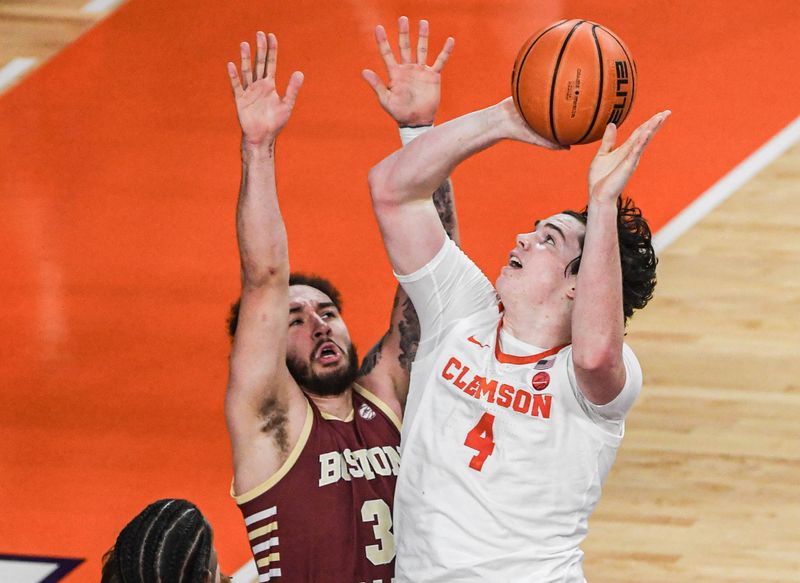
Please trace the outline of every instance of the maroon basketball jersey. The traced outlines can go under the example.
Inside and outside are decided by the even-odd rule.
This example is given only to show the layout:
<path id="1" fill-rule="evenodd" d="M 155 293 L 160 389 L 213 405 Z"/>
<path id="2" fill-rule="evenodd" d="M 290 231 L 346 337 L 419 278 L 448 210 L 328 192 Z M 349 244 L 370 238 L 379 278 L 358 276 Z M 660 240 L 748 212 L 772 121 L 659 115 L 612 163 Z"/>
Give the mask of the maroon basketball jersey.
<path id="1" fill-rule="evenodd" d="M 399 468 L 399 419 L 383 402 L 357 384 L 353 394 L 353 413 L 344 421 L 323 413 L 309 399 L 307 416 L 299 441 L 282 467 L 261 485 L 235 498 L 243 515 L 261 582 L 390 583 L 394 574 L 395 552 L 391 515 L 396 478 Z"/>

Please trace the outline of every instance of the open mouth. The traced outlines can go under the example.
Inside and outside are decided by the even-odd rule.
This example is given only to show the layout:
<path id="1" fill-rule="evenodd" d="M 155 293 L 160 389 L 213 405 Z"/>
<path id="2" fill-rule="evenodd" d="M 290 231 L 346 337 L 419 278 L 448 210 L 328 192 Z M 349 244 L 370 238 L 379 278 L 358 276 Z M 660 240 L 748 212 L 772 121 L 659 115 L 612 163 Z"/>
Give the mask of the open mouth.
<path id="1" fill-rule="evenodd" d="M 508 263 L 508 266 L 514 269 L 522 269 L 523 267 L 522 263 L 521 262 L 518 258 L 513 255 L 510 255 Z"/>
<path id="2" fill-rule="evenodd" d="M 339 361 L 341 357 L 341 352 L 336 344 L 330 341 L 326 341 L 319 346 L 315 353 L 315 359 L 322 364 L 331 364 Z"/>

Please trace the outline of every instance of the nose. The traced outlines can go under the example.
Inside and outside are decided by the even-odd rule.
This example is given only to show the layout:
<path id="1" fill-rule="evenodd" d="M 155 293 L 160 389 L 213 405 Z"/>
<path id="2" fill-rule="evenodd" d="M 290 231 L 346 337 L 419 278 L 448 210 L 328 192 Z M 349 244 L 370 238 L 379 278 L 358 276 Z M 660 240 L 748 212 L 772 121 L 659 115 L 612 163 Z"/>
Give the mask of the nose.
<path id="1" fill-rule="evenodd" d="M 322 318 L 319 314 L 314 314 L 312 320 L 314 324 L 313 337 L 316 338 L 321 338 L 329 336 L 331 331 L 331 328 L 327 321 Z"/>
<path id="2" fill-rule="evenodd" d="M 517 246 L 518 246 L 524 250 L 528 249 L 528 248 L 530 244 L 527 238 L 527 234 L 519 234 L 516 238 L 516 242 Z"/>

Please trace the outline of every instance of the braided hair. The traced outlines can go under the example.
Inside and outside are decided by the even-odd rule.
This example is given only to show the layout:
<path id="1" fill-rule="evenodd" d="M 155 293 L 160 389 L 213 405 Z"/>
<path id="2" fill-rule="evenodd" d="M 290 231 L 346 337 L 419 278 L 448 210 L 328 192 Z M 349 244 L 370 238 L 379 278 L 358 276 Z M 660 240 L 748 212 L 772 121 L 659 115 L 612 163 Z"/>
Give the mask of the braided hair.
<path id="1" fill-rule="evenodd" d="M 617 200 L 617 225 L 622 275 L 623 295 L 623 308 L 625 323 L 631 317 L 634 311 L 643 308 L 652 298 L 656 282 L 656 274 L 657 258 L 653 247 L 650 228 L 639 207 L 636 206 L 631 198 Z M 588 207 L 579 212 L 567 210 L 562 212 L 586 224 L 588 215 Z M 567 269 L 573 276 L 579 272 L 581 255 L 567 265 Z M 581 250 L 583 246 L 583 237 L 580 241 Z"/>
<path id="2" fill-rule="evenodd" d="M 208 573 L 210 556 L 213 546 L 213 531 L 199 509 L 193 503 L 180 499 L 163 499 L 149 505 L 123 528 L 116 540 L 115 546 L 105 555 L 101 583 L 204 583 Z"/>

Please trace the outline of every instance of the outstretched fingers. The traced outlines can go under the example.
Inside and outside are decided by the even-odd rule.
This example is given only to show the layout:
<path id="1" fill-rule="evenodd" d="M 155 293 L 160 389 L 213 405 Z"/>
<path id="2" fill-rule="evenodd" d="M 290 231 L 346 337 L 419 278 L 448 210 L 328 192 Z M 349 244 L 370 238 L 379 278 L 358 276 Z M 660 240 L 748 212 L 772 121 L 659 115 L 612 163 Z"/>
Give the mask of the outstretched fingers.
<path id="1" fill-rule="evenodd" d="M 298 94 L 304 80 L 303 72 L 295 71 L 291 76 L 286 89 L 285 95 L 282 101 L 291 109 L 293 108 Z"/>
<path id="2" fill-rule="evenodd" d="M 378 25 L 375 30 L 375 36 L 377 45 L 380 53 L 388 70 L 390 70 L 398 65 L 396 61 L 386 35 L 386 31 L 382 25 Z"/>
<path id="3" fill-rule="evenodd" d="M 240 45 L 241 67 L 241 71 L 243 88 L 247 89 L 253 80 L 251 65 L 251 56 L 250 45 L 246 42 L 242 42 Z"/>
<path id="4" fill-rule="evenodd" d="M 451 53 L 454 47 L 455 42 L 453 37 L 448 37 L 442 49 L 432 67 L 433 70 L 437 72 L 441 72 Z"/>
<path id="5" fill-rule="evenodd" d="M 362 76 L 371 87 L 378 97 L 381 102 L 382 102 L 389 92 L 379 76 L 373 71 L 369 69 L 364 69 L 362 72 Z"/>
<path id="6" fill-rule="evenodd" d="M 425 20 L 420 20 L 418 33 L 417 56 L 417 63 L 423 65 L 427 65 L 428 42 L 429 28 L 429 23 Z"/>
<path id="7" fill-rule="evenodd" d="M 638 161 L 645 149 L 660 128 L 671 113 L 668 109 L 655 115 L 637 129 L 628 140 L 630 151 L 626 153 L 628 158 L 632 160 L 634 164 L 638 164 Z"/>
<path id="8" fill-rule="evenodd" d="M 267 38 L 263 31 L 258 31 L 256 37 L 256 62 L 254 80 L 258 80 L 264 77 L 266 68 L 267 50 Z"/>
<path id="9" fill-rule="evenodd" d="M 243 90 L 235 64 L 231 62 L 227 62 L 227 69 L 231 85 L 235 99 L 237 99 L 243 94 L 244 90 Z"/>
<path id="10" fill-rule="evenodd" d="M 274 79 L 276 74 L 278 50 L 278 42 L 276 37 L 272 32 L 266 37 L 268 49 L 266 67 L 266 77 L 269 78 Z"/>
<path id="11" fill-rule="evenodd" d="M 617 135 L 617 128 L 615 124 L 609 123 L 606 128 L 602 138 L 601 144 L 596 155 L 602 155 L 610 153 L 613 149 Z"/>
<path id="12" fill-rule="evenodd" d="M 411 50 L 409 34 L 409 19 L 405 16 L 401 16 L 398 21 L 398 44 L 400 52 L 401 63 L 411 63 Z"/>

